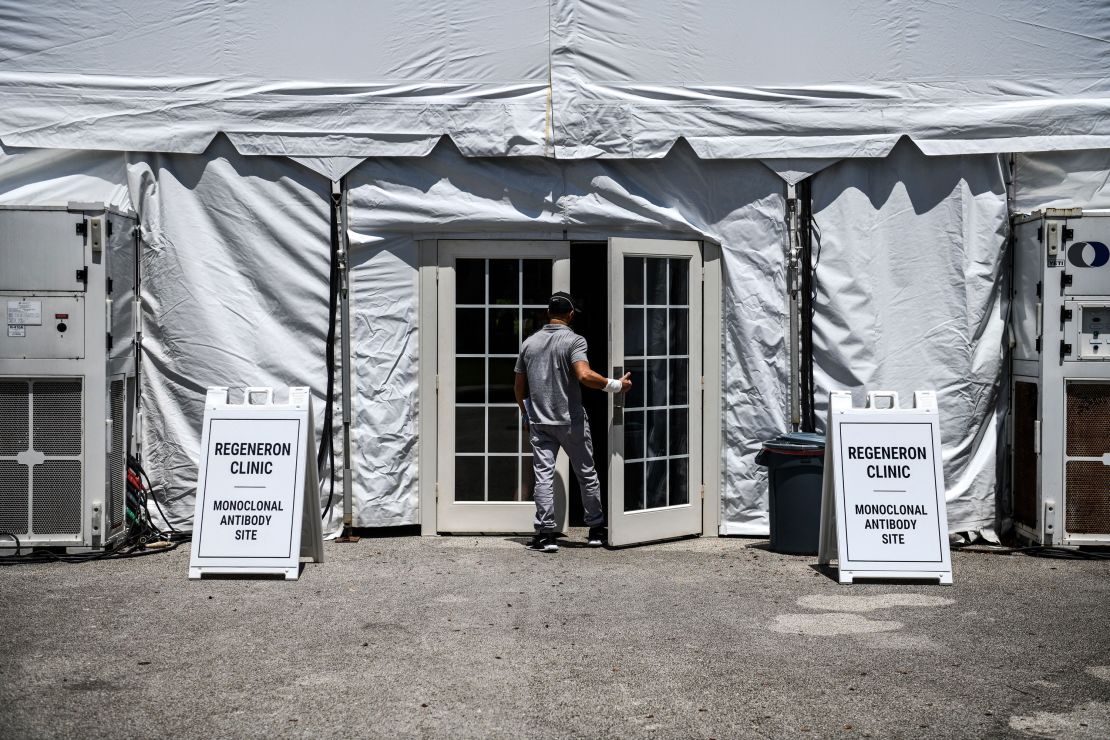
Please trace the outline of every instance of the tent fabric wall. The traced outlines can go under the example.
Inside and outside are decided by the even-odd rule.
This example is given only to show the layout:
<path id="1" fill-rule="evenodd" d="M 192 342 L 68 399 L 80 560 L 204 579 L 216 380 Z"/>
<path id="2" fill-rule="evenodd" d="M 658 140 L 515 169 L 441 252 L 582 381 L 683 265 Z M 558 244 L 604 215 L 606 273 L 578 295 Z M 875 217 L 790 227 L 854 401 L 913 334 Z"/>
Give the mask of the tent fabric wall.
<path id="1" fill-rule="evenodd" d="M 0 146 L 0 204 L 18 206 L 65 206 L 70 202 L 104 203 L 122 210 L 132 210 L 127 184 L 126 161 L 122 153 L 73 150 L 20 149 L 12 147 Z"/>
<path id="2" fill-rule="evenodd" d="M 785 428 L 785 316 L 783 270 L 783 184 L 773 173 L 755 162 L 704 162 L 682 147 L 661 160 L 557 162 L 543 159 L 465 159 L 455 147 L 445 144 L 423 159 L 381 158 L 366 161 L 349 175 L 353 274 L 352 306 L 355 354 L 355 467 L 361 500 L 356 508 L 374 524 L 415 522 L 417 497 L 416 390 L 418 363 L 416 333 L 418 302 L 415 262 L 418 239 L 455 238 L 603 239 L 610 235 L 710 239 L 721 243 L 724 263 L 724 424 L 723 525 L 726 533 L 766 533 L 765 473 L 752 461 L 761 441 Z"/>
<path id="3" fill-rule="evenodd" d="M 1016 155 L 1014 159 L 1014 211 L 1021 213 L 1028 213 L 1041 208 L 1061 208 L 1110 209 L 1110 149 L 1068 152 L 1040 152 Z"/>
<path id="4" fill-rule="evenodd" d="M 813 182 L 814 215 L 820 235 L 814 325 L 814 353 L 820 427 L 824 428 L 828 388 L 852 390 L 855 403 L 862 404 L 865 390 L 898 390 L 903 404 L 911 402 L 914 389 L 933 389 L 938 392 L 950 531 L 990 533 L 996 525 L 996 496 L 999 492 L 998 438 L 1007 402 L 999 387 L 1004 366 L 1004 320 L 1000 304 L 1005 268 L 1008 213 L 1004 161 L 993 155 L 926 158 L 909 143 L 897 147 L 886 160 L 841 162 L 817 174 Z"/>
<path id="5" fill-rule="evenodd" d="M 795 0 L 739 6 L 726 0 L 651 1 L 628 6 L 595 0 L 483 0 L 477 3 L 332 1 L 324 5 L 243 0 L 233 3 L 182 3 L 163 0 L 34 3 L 0 0 L 0 142 L 14 146 L 201 153 L 220 131 L 232 137 L 240 153 L 311 157 L 423 155 L 444 135 L 469 156 L 520 156 L 660 158 L 682 137 L 704 158 L 883 157 L 901 136 L 910 136 L 929 155 L 1110 147 L 1110 6 L 1100 0 L 1016 1 L 958 0 L 944 3 Z"/>
<path id="6" fill-rule="evenodd" d="M 329 182 L 286 159 L 241 156 L 226 140 L 218 139 L 204 155 L 129 155 L 127 169 L 131 196 L 140 214 L 145 245 L 142 258 L 144 317 L 143 360 L 144 460 L 152 479 L 165 485 L 163 504 L 171 523 L 188 528 L 192 518 L 206 387 L 221 384 L 230 387 L 308 385 L 312 391 L 319 440 L 326 380 L 325 349 L 328 320 L 329 232 Z M 332 523 L 343 507 L 336 505 Z"/>

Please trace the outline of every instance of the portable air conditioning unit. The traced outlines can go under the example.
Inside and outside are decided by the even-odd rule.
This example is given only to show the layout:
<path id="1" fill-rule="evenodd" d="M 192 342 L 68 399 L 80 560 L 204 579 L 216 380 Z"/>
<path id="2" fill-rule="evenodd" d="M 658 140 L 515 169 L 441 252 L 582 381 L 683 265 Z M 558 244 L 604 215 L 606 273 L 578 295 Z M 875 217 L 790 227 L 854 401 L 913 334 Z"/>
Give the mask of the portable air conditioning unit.
<path id="1" fill-rule="evenodd" d="M 1110 213 L 1072 209 L 1048 209 L 1014 219 L 1013 332 L 1014 336 L 1011 440 L 1014 520 L 1019 536 L 1043 544 L 1082 545 L 1110 545 L 1110 254 Z"/>
<path id="2" fill-rule="evenodd" d="M 6 330 L 0 337 L 0 532 L 17 537 L 22 549 L 57 547 L 76 552 L 102 548 L 126 533 L 126 461 L 137 416 L 138 234 L 134 217 L 98 204 L 71 203 L 68 207 L 0 207 L 0 299 L 6 310 Z M 13 539 L 0 536 L 0 544 L 10 548 Z"/>

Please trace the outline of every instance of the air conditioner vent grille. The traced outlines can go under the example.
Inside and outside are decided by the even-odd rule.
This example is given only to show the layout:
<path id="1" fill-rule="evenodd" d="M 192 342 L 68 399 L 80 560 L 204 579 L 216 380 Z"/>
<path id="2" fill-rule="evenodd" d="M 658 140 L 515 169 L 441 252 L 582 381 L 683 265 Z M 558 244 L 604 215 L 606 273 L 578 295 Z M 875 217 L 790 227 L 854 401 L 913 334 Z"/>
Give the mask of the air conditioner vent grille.
<path id="1" fill-rule="evenodd" d="M 25 381 L 2 381 L 0 385 L 0 456 L 14 456 L 28 449 L 29 387 Z"/>
<path id="2" fill-rule="evenodd" d="M 1065 526 L 1068 533 L 1081 534 L 1110 534 L 1110 466 L 1106 466 L 1100 461 L 1069 461 L 1066 465 L 1066 489 Z"/>
<path id="3" fill-rule="evenodd" d="M 82 454 L 82 385 L 80 380 L 52 381 L 35 380 L 33 392 L 34 396 L 33 419 L 34 448 L 48 456 L 77 456 Z"/>
<path id="4" fill-rule="evenodd" d="M 1102 383 L 1070 382 L 1067 386 L 1067 411 L 1066 452 L 1069 457 L 1100 457 L 1105 453 L 1110 452 L 1110 384 Z"/>
<path id="5" fill-rule="evenodd" d="M 111 454 L 109 461 L 109 526 L 114 529 L 122 525 L 124 518 L 124 507 L 126 464 L 125 425 L 125 382 L 121 379 L 110 382 L 110 409 L 112 424 Z"/>
<path id="6" fill-rule="evenodd" d="M 0 460 L 0 532 L 6 532 L 17 535 L 26 535 L 28 531 L 28 483 L 29 479 L 28 467 L 13 460 Z"/>
<path id="7" fill-rule="evenodd" d="M 81 504 L 82 464 L 80 460 L 47 460 L 40 465 L 35 466 L 33 482 L 33 529 L 36 534 L 77 534 L 81 533 L 82 515 Z"/>

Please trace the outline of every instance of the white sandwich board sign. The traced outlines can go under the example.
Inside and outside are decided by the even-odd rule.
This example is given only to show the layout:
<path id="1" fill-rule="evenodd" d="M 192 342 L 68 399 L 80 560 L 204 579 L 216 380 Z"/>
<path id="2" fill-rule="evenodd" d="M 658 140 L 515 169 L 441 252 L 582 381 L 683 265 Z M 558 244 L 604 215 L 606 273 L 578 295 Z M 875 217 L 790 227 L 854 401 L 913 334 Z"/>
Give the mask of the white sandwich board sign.
<path id="1" fill-rule="evenodd" d="M 272 388 L 246 388 L 242 404 L 229 404 L 227 387 L 209 387 L 206 398 L 189 576 L 193 580 L 208 574 L 279 574 L 290 580 L 298 579 L 302 554 L 317 562 L 323 562 L 322 526 L 318 509 L 318 479 L 312 406 L 308 387 L 290 387 L 288 403 L 274 404 Z"/>
<path id="2" fill-rule="evenodd" d="M 839 583 L 850 583 L 859 578 L 897 578 L 938 580 L 941 584 L 952 584 L 952 575 L 936 393 L 929 391 L 915 391 L 913 409 L 901 409 L 896 392 L 870 392 L 866 408 L 853 408 L 850 392 L 838 391 L 830 394 L 823 485 L 819 553 L 819 564 L 838 560 Z"/>

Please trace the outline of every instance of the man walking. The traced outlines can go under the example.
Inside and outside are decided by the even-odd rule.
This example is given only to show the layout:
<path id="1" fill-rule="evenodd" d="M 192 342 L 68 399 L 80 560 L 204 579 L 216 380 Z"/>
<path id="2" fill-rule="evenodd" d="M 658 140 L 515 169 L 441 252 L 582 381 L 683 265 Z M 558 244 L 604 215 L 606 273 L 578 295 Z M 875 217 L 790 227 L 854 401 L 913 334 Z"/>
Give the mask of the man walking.
<path id="1" fill-rule="evenodd" d="M 587 545 L 602 546 L 607 538 L 598 478 L 594 464 L 592 443 L 579 385 L 612 393 L 625 393 L 631 387 L 630 372 L 618 380 L 607 378 L 589 369 L 586 340 L 569 328 L 577 308 L 571 296 L 563 291 L 551 295 L 548 308 L 549 324 L 525 340 L 515 366 L 515 396 L 523 418 L 529 429 L 534 468 L 535 534 L 530 547 L 547 552 L 557 552 L 553 481 L 555 464 L 560 447 L 566 451 L 579 483 L 585 515 L 585 522 L 589 527 Z"/>

